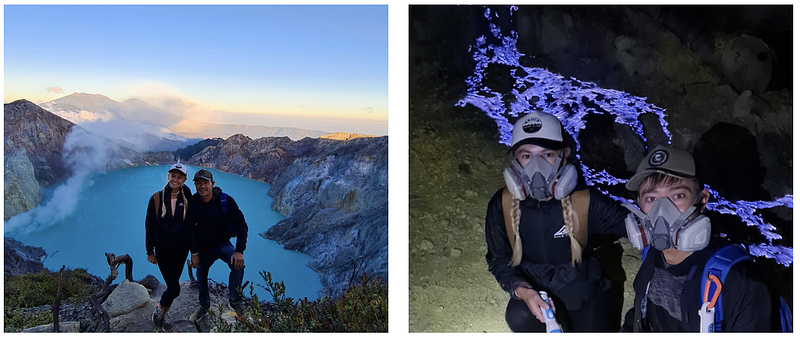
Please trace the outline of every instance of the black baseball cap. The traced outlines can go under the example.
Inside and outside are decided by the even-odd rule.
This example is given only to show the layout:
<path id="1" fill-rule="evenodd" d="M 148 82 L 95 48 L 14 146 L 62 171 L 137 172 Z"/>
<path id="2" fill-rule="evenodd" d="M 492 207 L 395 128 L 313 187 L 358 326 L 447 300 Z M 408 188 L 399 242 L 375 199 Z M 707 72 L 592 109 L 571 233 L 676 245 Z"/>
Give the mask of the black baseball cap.
<path id="1" fill-rule="evenodd" d="M 210 181 L 213 181 L 213 176 L 211 172 L 205 169 L 201 169 L 195 173 L 193 181 L 197 181 L 199 179 Z"/>

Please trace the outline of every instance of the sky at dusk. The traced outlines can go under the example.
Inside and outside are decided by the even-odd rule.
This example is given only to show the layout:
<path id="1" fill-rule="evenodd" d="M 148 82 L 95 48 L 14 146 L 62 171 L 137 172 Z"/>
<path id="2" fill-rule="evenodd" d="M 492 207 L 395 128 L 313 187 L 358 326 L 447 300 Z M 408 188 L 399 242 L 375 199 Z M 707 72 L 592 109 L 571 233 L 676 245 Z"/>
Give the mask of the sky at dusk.
<path id="1" fill-rule="evenodd" d="M 319 128 L 301 125 L 311 121 L 339 121 L 353 132 L 382 135 L 388 133 L 389 73 L 388 69 L 389 31 L 387 6 L 210 6 L 50 6 L 28 6 L 6 5 L 4 9 L 4 103 L 23 98 L 39 104 L 77 92 L 104 95 L 116 101 L 138 98 L 186 117 L 212 117 L 215 122 L 274 125 L 260 119 L 260 115 L 283 115 L 281 121 L 291 120 L 288 116 L 299 118 L 297 128 Z"/>

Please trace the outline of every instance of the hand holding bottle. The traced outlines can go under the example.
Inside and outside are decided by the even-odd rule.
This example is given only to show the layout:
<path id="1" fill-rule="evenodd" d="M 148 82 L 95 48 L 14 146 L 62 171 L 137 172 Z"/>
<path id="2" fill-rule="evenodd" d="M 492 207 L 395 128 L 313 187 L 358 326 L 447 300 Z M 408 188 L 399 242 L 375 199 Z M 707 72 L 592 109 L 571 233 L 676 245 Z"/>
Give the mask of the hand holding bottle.
<path id="1" fill-rule="evenodd" d="M 540 296 L 543 301 L 548 305 L 547 309 L 541 307 L 541 311 L 545 319 L 546 329 L 547 333 L 563 333 L 561 326 L 557 322 L 555 318 L 554 312 L 554 308 L 550 307 L 549 306 L 552 305 L 552 300 L 550 299 L 545 291 L 539 291 Z"/>

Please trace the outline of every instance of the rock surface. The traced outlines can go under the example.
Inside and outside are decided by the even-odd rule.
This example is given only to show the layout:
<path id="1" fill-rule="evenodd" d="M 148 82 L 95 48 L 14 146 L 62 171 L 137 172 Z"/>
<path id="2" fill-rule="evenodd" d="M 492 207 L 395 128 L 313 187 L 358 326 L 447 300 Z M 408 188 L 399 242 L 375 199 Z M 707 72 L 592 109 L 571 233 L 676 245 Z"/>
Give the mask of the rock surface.
<path id="1" fill-rule="evenodd" d="M 44 268 L 43 264 L 43 260 L 47 253 L 40 247 L 27 246 L 12 238 L 8 237 L 4 237 L 4 276 L 15 276 L 39 272 Z"/>
<path id="2" fill-rule="evenodd" d="M 68 167 L 64 162 L 60 152 L 74 124 L 47 111 L 27 100 L 19 100 L 4 105 L 4 141 L 11 141 L 15 146 L 24 148 L 33 165 L 36 179 L 41 185 L 46 187 L 66 179 L 70 175 Z"/>
<path id="3" fill-rule="evenodd" d="M 136 283 L 125 280 L 120 284 L 119 284 L 102 304 L 103 307 L 111 318 L 119 315 L 128 313 L 145 305 L 149 302 L 149 295 L 145 287 L 137 283 Z"/>
<path id="4" fill-rule="evenodd" d="M 76 333 L 80 331 L 80 321 L 69 321 L 67 322 L 59 322 L 59 333 Z M 53 323 L 51 323 L 26 329 L 21 332 L 25 333 L 53 333 Z"/>
<path id="5" fill-rule="evenodd" d="M 5 153 L 4 162 L 4 220 L 8 220 L 12 216 L 28 210 L 36 206 L 41 202 L 43 197 L 40 191 L 39 184 L 36 179 L 33 165 L 27 157 L 25 149 L 21 147 L 14 147 L 12 141 L 6 141 L 4 149 Z"/>
<path id="6" fill-rule="evenodd" d="M 144 162 L 148 165 L 157 165 L 174 164 L 176 159 L 174 155 L 170 152 L 166 151 L 159 152 L 151 153 L 146 153 L 142 154 Z"/>

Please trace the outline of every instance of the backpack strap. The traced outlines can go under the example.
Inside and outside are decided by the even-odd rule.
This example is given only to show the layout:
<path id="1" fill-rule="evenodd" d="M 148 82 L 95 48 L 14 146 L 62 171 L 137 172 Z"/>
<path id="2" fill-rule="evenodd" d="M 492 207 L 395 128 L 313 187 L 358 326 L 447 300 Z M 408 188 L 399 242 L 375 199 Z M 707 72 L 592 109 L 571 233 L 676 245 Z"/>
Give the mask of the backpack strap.
<path id="1" fill-rule="evenodd" d="M 227 227 L 229 232 L 230 237 L 235 237 L 236 235 L 234 232 L 229 220 L 228 219 L 228 202 L 227 200 L 228 196 L 226 193 L 222 192 L 220 195 L 220 199 L 221 207 L 227 223 Z"/>
<path id="2" fill-rule="evenodd" d="M 220 201 L 223 212 L 224 215 L 227 216 L 228 208 L 227 198 L 228 196 L 226 193 L 222 192 L 220 196 Z"/>
<path id="3" fill-rule="evenodd" d="M 573 209 L 578 216 L 579 222 L 579 229 L 575 230 L 575 235 L 582 249 L 586 247 L 588 242 L 588 214 L 590 198 L 590 193 L 588 188 L 583 190 L 575 191 L 571 193 L 570 198 L 572 203 Z M 578 258 L 573 258 L 574 262 Z"/>
<path id="4" fill-rule="evenodd" d="M 160 195 L 161 191 L 158 191 L 153 193 L 154 209 L 154 211 L 156 219 L 158 219 L 159 213 L 159 208 L 161 204 L 161 197 Z"/>
<path id="5" fill-rule="evenodd" d="M 507 187 L 503 189 L 502 196 L 502 200 L 503 214 L 506 232 L 509 242 L 513 250 L 514 246 L 514 237 L 515 235 L 512 214 L 512 201 L 513 197 Z"/>
<path id="6" fill-rule="evenodd" d="M 781 332 L 788 333 L 793 333 L 792 319 L 792 315 L 791 310 L 788 305 L 785 301 L 783 297 L 779 297 L 780 305 L 779 315 L 780 317 L 780 328 Z"/>
<path id="7" fill-rule="evenodd" d="M 705 291 L 702 296 L 701 305 L 710 302 L 708 308 L 714 307 L 714 324 L 713 328 L 715 332 L 722 332 L 723 310 L 723 305 L 722 298 L 717 298 L 720 296 L 724 282 L 731 267 L 737 263 L 748 260 L 753 261 L 753 258 L 741 247 L 735 244 L 731 244 L 723 247 L 716 251 L 706 262 L 701 279 L 701 291 Z"/>

